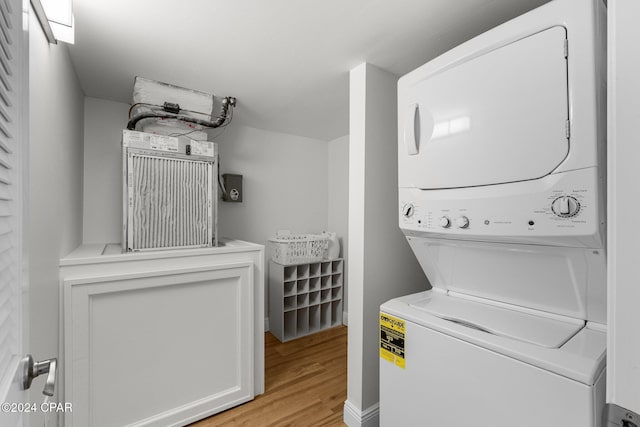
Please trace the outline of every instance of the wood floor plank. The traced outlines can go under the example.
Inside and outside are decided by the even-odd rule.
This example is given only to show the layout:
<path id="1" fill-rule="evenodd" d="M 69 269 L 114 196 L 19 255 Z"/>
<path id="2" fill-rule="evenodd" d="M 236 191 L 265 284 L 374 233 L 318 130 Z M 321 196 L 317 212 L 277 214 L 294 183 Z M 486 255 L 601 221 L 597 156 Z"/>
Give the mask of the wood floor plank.
<path id="1" fill-rule="evenodd" d="M 265 334 L 265 393 L 251 401 L 190 425 L 192 427 L 303 427 L 311 426 L 343 427 L 343 404 L 346 399 L 347 383 L 347 327 L 341 326 L 282 344 L 270 333 Z"/>

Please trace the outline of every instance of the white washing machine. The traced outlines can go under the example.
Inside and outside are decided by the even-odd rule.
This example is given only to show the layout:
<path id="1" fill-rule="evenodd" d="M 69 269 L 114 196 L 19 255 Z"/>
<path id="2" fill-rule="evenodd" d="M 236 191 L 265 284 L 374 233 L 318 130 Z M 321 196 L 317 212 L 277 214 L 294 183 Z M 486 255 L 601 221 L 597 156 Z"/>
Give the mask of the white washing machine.
<path id="1" fill-rule="evenodd" d="M 554 0 L 459 46 L 401 78 L 398 85 L 399 131 L 399 196 L 400 226 L 434 289 L 392 300 L 380 306 L 380 418 L 382 426 L 478 427 L 600 427 L 605 396 L 606 326 L 605 231 L 605 64 L 606 4 L 601 0 Z"/>

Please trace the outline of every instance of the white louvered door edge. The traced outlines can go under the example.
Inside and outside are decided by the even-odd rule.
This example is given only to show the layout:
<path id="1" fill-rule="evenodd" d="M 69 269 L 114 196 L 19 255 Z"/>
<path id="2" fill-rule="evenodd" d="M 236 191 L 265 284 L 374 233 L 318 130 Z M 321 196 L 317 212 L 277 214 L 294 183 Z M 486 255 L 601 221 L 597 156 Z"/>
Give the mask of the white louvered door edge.
<path id="1" fill-rule="evenodd" d="M 26 281 L 24 247 L 25 186 L 26 164 L 28 158 L 27 141 L 28 109 L 27 96 L 28 74 L 27 33 L 24 20 L 30 4 L 21 0 L 0 0 L 0 403 L 11 403 L 26 402 L 27 395 L 14 380 L 21 365 L 21 359 L 26 350 L 25 322 L 28 312 L 25 305 L 28 287 Z M 0 415 L 0 426 L 25 425 L 20 413 L 5 411 L 4 405 Z"/>

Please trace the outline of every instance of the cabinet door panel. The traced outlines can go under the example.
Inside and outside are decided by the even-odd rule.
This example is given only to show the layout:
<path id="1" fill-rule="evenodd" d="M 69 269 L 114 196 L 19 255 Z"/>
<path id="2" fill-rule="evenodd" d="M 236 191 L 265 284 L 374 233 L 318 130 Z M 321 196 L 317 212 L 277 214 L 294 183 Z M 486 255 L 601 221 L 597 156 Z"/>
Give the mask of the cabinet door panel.
<path id="1" fill-rule="evenodd" d="M 84 405 L 74 405 L 74 413 L 67 416 L 67 425 L 113 426 L 118 425 L 155 426 L 187 423 L 249 400 L 254 397 L 253 376 L 253 293 L 251 264 L 232 264 L 219 266 L 65 281 L 65 352 L 66 400 L 76 401 L 87 399 Z"/>

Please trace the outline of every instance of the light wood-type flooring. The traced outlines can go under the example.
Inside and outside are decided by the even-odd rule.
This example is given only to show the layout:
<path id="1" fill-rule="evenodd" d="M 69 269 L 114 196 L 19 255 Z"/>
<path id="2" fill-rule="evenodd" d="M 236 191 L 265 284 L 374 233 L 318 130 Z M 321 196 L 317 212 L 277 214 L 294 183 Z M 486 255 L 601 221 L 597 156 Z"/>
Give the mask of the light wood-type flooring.
<path id="1" fill-rule="evenodd" d="M 252 401 L 192 424 L 188 427 L 240 426 L 255 427 L 271 426 L 276 427 L 346 426 L 343 422 L 343 406 L 346 399 L 347 383 L 347 327 L 341 326 L 282 344 L 268 332 L 265 336 L 265 393 L 257 397 Z"/>

